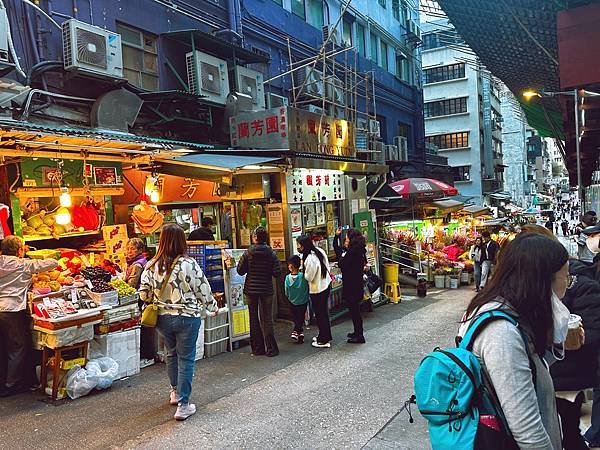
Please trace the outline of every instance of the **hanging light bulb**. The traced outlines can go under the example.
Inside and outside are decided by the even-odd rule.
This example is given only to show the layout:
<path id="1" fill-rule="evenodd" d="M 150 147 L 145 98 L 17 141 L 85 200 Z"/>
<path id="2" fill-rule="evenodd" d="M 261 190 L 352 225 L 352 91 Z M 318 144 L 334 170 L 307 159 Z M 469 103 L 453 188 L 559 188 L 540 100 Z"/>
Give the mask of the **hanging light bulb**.
<path id="1" fill-rule="evenodd" d="M 158 190 L 156 189 L 154 189 L 150 194 L 150 201 L 153 203 L 158 203 L 160 200 L 160 194 Z"/>
<path id="2" fill-rule="evenodd" d="M 146 178 L 145 186 L 144 190 L 146 196 L 151 196 L 154 190 L 155 192 L 158 179 L 158 177 L 154 173 Z"/>
<path id="3" fill-rule="evenodd" d="M 57 224 L 62 225 L 66 225 L 70 223 L 71 221 L 71 215 L 69 210 L 65 207 L 61 206 L 58 210 L 56 215 L 55 218 Z"/>
<path id="4" fill-rule="evenodd" d="M 68 187 L 61 187 L 61 193 L 59 198 L 60 204 L 61 207 L 68 208 L 72 206 L 72 198 L 68 191 Z"/>

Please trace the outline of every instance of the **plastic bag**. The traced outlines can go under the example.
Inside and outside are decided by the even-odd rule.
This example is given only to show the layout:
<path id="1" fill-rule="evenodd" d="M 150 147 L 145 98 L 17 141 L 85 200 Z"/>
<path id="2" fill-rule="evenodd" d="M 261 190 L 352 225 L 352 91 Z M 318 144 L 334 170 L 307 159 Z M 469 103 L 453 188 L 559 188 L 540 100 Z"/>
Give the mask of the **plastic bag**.
<path id="1" fill-rule="evenodd" d="M 96 389 L 100 390 L 110 388 L 117 377 L 119 369 L 119 364 L 114 359 L 107 357 L 102 357 L 97 359 L 90 361 L 86 367 L 88 371 L 93 370 L 98 379 L 98 383 Z M 92 367 L 89 367 L 91 363 Z"/>
<path id="2" fill-rule="evenodd" d="M 79 365 L 76 365 L 67 372 L 67 383 L 66 387 L 68 396 L 72 399 L 76 399 L 86 395 L 98 385 L 98 380 L 97 376 L 80 367 Z"/>
<path id="3" fill-rule="evenodd" d="M 111 358 L 106 357 L 91 360 L 87 363 L 86 368 L 82 368 L 76 364 L 67 374 L 67 385 L 66 387 L 68 396 L 72 399 L 76 399 L 86 395 L 95 388 L 99 390 L 110 388 L 117 377 L 119 366 L 117 362 Z"/>

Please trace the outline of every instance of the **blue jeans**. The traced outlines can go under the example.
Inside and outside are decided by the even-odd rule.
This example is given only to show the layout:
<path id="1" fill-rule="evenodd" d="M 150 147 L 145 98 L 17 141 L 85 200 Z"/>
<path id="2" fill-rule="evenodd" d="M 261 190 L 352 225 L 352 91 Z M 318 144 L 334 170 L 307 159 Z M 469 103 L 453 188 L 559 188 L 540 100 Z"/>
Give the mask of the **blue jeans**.
<path id="1" fill-rule="evenodd" d="M 591 425 L 589 429 L 585 432 L 584 437 L 589 444 L 596 446 L 600 445 L 600 388 L 594 388 L 593 393 L 593 398 L 591 420 Z"/>
<path id="2" fill-rule="evenodd" d="M 201 323 L 201 318 L 196 318 L 164 314 L 159 316 L 157 326 L 157 330 L 164 340 L 167 349 L 166 362 L 168 376 L 172 388 L 176 389 L 179 404 L 188 404 L 192 388 L 192 379 L 194 374 L 194 370 L 196 350 L 196 343 Z"/>
<path id="3" fill-rule="evenodd" d="M 481 283 L 481 263 L 477 262 L 474 262 L 474 275 L 476 288 L 479 290 Z"/>

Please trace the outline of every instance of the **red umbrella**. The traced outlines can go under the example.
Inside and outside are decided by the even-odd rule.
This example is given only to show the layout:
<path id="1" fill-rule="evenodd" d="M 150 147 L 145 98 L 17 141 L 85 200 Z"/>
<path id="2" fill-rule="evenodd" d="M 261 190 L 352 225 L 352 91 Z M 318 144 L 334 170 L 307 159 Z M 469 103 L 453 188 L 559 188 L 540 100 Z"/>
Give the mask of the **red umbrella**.
<path id="1" fill-rule="evenodd" d="M 419 201 L 425 201 L 433 199 L 437 199 L 449 196 L 458 195 L 458 190 L 452 186 L 446 184 L 438 180 L 423 178 L 409 178 L 390 183 L 389 185 L 398 195 L 401 199 L 409 199 Z"/>

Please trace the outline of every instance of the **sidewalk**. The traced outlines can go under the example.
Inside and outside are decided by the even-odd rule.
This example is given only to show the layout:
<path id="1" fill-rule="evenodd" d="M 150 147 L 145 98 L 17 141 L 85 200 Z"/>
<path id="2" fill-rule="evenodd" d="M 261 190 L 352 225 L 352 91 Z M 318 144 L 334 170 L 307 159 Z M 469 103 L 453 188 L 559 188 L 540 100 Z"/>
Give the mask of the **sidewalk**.
<path id="1" fill-rule="evenodd" d="M 277 358 L 251 357 L 249 346 L 198 362 L 193 394 L 199 413 L 182 424 L 172 421 L 174 410 L 167 405 L 168 385 L 164 365 L 156 365 L 142 370 L 140 375 L 116 382 L 111 390 L 56 406 L 45 403 L 39 392 L 2 400 L 0 404 L 0 448 L 63 448 L 68 441 L 82 448 L 134 447 L 159 448 L 180 448 L 185 444 L 207 448 L 223 446 L 242 448 L 282 448 L 280 439 L 288 434 L 293 437 L 284 447 L 295 442 L 301 447 L 324 447 L 326 442 L 337 448 L 342 441 L 351 448 L 360 448 L 371 439 L 399 408 L 402 400 L 412 392 L 412 375 L 421 357 L 436 345 L 450 345 L 466 298 L 470 297 L 472 290 L 433 292 L 425 299 L 407 297 L 400 305 L 384 305 L 365 316 L 367 345 L 347 345 L 345 337 L 353 325 L 347 319 L 333 327 L 334 347 L 320 352 L 309 345 L 316 328 L 307 329 L 307 342 L 303 345 L 293 344 L 289 338 L 290 324 L 277 322 L 277 330 L 281 353 Z M 345 421 L 348 414 L 356 416 L 352 428 L 342 427 L 332 434 L 327 431 L 329 416 Z M 423 425 L 414 423 L 413 430 L 420 429 L 421 446 L 423 441 Z M 256 436 L 255 440 L 246 440 L 246 436 Z M 438 306 L 446 312 L 438 315 Z M 355 437 L 355 428 L 362 429 Z"/>

